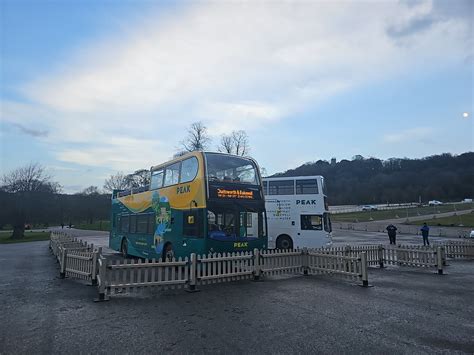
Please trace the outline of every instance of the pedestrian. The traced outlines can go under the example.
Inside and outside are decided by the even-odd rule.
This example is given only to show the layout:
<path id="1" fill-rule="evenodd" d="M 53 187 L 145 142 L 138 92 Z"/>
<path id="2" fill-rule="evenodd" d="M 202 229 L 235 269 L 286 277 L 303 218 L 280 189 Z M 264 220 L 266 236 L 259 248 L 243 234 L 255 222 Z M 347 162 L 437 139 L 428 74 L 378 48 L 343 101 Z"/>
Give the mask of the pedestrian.
<path id="1" fill-rule="evenodd" d="M 61 227 L 63 230 L 64 226 L 64 222 L 61 223 Z"/>
<path id="2" fill-rule="evenodd" d="M 396 233 L 397 229 L 393 224 L 389 224 L 386 228 L 386 229 L 388 233 L 390 244 L 396 245 Z"/>
<path id="3" fill-rule="evenodd" d="M 421 228 L 420 230 L 422 234 L 423 239 L 423 243 L 425 247 L 427 245 L 430 246 L 428 238 L 429 234 L 429 226 L 428 228 L 426 221 Z"/>

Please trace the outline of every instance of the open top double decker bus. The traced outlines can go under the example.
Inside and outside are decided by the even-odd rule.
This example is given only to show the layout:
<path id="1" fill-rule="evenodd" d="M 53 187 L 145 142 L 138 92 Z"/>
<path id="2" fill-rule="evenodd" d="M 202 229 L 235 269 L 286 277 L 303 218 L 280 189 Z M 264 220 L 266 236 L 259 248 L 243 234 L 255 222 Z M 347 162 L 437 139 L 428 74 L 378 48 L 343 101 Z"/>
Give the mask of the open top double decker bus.
<path id="1" fill-rule="evenodd" d="M 332 229 L 327 200 L 324 178 L 320 176 L 298 176 L 294 177 L 271 177 L 263 179 L 268 225 L 268 244 L 269 248 L 289 249 L 306 247 L 311 248 L 326 246 L 332 244 Z"/>
<path id="2" fill-rule="evenodd" d="M 109 242 L 110 248 L 121 252 L 124 256 L 128 255 L 145 258 L 159 258 L 166 260 L 174 257 L 187 256 L 191 253 L 201 254 L 225 252 L 247 251 L 267 248 L 266 218 L 261 176 L 257 164 L 253 159 L 227 154 L 195 151 L 176 158 L 170 162 L 152 167 L 150 184 L 149 188 L 133 191 L 114 191 L 112 197 L 111 232 Z"/>

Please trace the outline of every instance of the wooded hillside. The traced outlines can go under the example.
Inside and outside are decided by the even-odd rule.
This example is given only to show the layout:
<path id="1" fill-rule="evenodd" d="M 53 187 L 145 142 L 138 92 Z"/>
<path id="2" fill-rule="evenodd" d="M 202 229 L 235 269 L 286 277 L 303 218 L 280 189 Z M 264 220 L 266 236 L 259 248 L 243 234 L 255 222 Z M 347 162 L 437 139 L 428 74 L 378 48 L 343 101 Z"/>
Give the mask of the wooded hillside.
<path id="1" fill-rule="evenodd" d="M 457 201 L 474 196 L 474 152 L 469 152 L 455 156 L 447 154 L 430 156 L 421 159 L 393 158 L 384 161 L 379 159 L 356 156 L 351 160 L 344 160 L 332 163 L 321 160 L 305 164 L 274 176 L 321 175 L 325 177 L 330 205 L 377 203 L 417 202 L 420 195 L 423 202 L 434 199 L 442 201 Z"/>

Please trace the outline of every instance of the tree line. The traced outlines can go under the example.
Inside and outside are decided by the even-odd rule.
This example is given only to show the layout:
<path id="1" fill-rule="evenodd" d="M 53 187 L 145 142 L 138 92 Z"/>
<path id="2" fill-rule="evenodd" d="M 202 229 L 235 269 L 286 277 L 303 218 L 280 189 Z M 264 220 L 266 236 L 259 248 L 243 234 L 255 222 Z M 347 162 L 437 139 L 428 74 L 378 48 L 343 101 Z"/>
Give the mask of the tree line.
<path id="1" fill-rule="evenodd" d="M 459 155 L 445 154 L 429 156 L 421 159 L 393 158 L 386 160 L 382 160 L 375 158 L 365 158 L 359 155 L 354 157 L 350 160 L 342 160 L 337 162 L 333 158 L 331 162 L 323 160 L 306 163 L 296 168 L 274 175 L 282 177 L 287 176 L 298 176 L 321 175 L 325 177 L 328 198 L 331 205 L 385 203 L 418 202 L 426 202 L 434 199 L 444 201 L 459 201 L 465 198 L 472 198 L 474 194 L 474 152 L 469 152 Z"/>

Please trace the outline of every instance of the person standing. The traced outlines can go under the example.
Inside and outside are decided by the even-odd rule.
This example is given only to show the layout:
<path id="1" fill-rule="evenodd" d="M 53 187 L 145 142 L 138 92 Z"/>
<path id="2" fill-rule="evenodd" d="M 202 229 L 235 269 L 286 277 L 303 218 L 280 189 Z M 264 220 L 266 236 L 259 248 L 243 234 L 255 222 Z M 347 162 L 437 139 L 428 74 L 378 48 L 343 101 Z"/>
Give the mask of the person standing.
<path id="1" fill-rule="evenodd" d="M 388 233 L 390 244 L 396 245 L 396 234 L 397 228 L 392 224 L 391 224 L 387 226 L 386 229 Z"/>
<path id="2" fill-rule="evenodd" d="M 422 234 L 423 239 L 423 243 L 425 247 L 427 245 L 430 246 L 428 238 L 429 234 L 429 226 L 428 228 L 426 221 L 421 228 L 420 230 Z"/>

